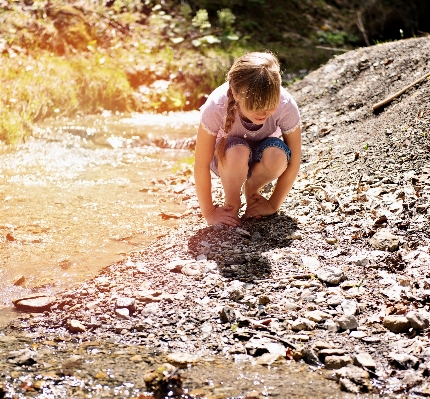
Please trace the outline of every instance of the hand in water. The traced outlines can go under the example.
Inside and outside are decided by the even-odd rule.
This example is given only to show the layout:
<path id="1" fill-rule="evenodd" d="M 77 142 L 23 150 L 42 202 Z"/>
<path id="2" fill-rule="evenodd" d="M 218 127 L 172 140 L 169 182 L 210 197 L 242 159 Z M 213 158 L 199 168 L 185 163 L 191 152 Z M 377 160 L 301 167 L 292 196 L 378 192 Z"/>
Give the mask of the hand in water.
<path id="1" fill-rule="evenodd" d="M 258 194 L 253 194 L 251 200 L 247 205 L 247 207 L 243 217 L 244 219 L 251 218 L 259 218 L 263 216 L 268 216 L 273 214 L 277 212 L 277 211 L 267 199 L 262 196 Z"/>
<path id="2" fill-rule="evenodd" d="M 221 207 L 217 207 L 214 212 L 207 217 L 206 220 L 209 225 L 214 225 L 219 224 L 236 227 L 236 226 L 240 225 L 240 220 L 237 214 L 233 210 L 233 206 L 226 205 Z"/>

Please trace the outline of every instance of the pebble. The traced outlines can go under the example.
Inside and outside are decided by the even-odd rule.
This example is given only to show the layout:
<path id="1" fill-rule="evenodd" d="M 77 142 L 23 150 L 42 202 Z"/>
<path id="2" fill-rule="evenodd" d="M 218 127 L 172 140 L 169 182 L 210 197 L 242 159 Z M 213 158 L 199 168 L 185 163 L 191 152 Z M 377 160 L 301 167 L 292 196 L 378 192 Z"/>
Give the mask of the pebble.
<path id="1" fill-rule="evenodd" d="M 86 330 L 85 326 L 78 320 L 71 319 L 73 320 L 67 320 L 67 327 L 70 332 L 75 333 L 85 332 Z"/>
<path id="2" fill-rule="evenodd" d="M 419 363 L 419 359 L 413 355 L 403 354 L 390 353 L 388 357 L 389 357 L 390 361 L 399 367 L 405 369 L 413 368 L 415 369 L 418 367 Z"/>
<path id="3" fill-rule="evenodd" d="M 351 315 L 343 315 L 336 320 L 340 328 L 344 330 L 353 330 L 357 328 L 359 324 L 358 321 L 355 316 Z"/>
<path id="4" fill-rule="evenodd" d="M 305 318 L 298 318 L 292 323 L 291 328 L 295 331 L 310 331 L 315 329 L 316 324 L 315 322 Z"/>
<path id="5" fill-rule="evenodd" d="M 343 272 L 340 268 L 334 267 L 324 267 L 316 271 L 316 276 L 322 281 L 328 284 L 333 285 L 338 285 L 343 279 L 344 281 L 345 276 Z"/>
<path id="6" fill-rule="evenodd" d="M 369 240 L 369 244 L 375 249 L 377 250 L 393 252 L 397 250 L 400 242 L 398 237 L 394 235 L 387 229 L 383 229 L 378 232 L 374 234 L 372 238 Z"/>

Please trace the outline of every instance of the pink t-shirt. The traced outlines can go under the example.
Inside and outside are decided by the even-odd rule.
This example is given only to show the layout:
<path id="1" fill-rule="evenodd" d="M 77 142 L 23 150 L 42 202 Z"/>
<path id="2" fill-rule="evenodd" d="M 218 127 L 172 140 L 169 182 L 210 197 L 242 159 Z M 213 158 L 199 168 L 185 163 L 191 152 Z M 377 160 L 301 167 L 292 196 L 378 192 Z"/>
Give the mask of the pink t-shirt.
<path id="1" fill-rule="evenodd" d="M 268 137 L 279 137 L 283 134 L 288 134 L 295 130 L 300 124 L 300 114 L 296 103 L 292 96 L 281 86 L 280 101 L 275 113 L 265 120 L 264 124 L 257 130 L 253 131 L 246 129 L 236 109 L 236 114 L 235 121 L 229 134 L 230 137 L 246 137 L 247 140 L 258 141 Z M 229 85 L 227 82 L 217 88 L 210 94 L 205 103 L 200 107 L 201 113 L 201 124 L 206 132 L 219 138 L 223 137 L 228 99 L 227 92 Z"/>

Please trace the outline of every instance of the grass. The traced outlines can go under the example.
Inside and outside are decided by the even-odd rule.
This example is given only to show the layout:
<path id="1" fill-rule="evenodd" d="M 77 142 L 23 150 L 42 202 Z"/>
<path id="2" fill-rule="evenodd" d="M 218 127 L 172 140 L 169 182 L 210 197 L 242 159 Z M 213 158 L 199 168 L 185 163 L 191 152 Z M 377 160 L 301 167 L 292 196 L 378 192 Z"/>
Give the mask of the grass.
<path id="1" fill-rule="evenodd" d="M 67 57 L 54 55 L 44 52 L 35 57 L 28 56 L 2 57 L 0 71 L 0 84 L 2 88 L 0 95 L 0 140 L 12 144 L 18 142 L 30 133 L 32 123 L 43 118 L 59 115 L 73 115 L 83 110 L 87 113 L 94 113 L 104 109 L 128 110 L 133 108 L 133 91 L 124 72 L 108 57 L 102 59 L 96 55 Z"/>

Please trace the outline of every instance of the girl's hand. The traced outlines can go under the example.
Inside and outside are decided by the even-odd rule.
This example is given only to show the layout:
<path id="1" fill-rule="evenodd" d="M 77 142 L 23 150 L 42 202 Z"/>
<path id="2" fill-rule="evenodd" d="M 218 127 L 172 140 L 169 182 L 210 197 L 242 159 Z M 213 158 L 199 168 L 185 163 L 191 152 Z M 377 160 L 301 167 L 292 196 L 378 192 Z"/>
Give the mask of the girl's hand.
<path id="1" fill-rule="evenodd" d="M 209 225 L 223 224 L 222 225 L 237 227 L 236 226 L 240 225 L 240 220 L 233 210 L 233 206 L 227 205 L 220 207 L 216 207 L 212 213 L 206 217 L 206 220 Z"/>
<path id="2" fill-rule="evenodd" d="M 246 210 L 243 217 L 244 219 L 251 218 L 259 218 L 263 216 L 268 216 L 273 214 L 277 212 L 277 209 L 273 207 L 269 200 L 258 194 L 254 194 L 251 198 L 251 202 L 247 206 Z"/>

